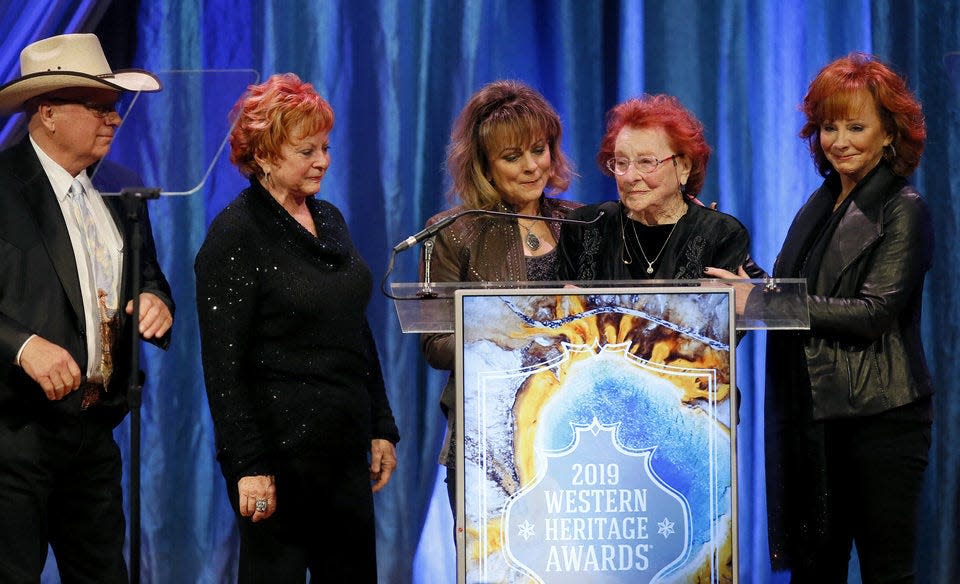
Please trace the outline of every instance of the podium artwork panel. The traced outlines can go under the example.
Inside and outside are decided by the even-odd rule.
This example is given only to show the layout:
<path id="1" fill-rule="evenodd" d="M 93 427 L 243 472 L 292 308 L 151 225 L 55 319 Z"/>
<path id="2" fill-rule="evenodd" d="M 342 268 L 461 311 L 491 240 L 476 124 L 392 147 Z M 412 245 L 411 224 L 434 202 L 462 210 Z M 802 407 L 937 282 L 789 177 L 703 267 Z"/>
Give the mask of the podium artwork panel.
<path id="1" fill-rule="evenodd" d="M 466 290 L 456 292 L 459 435 L 457 439 L 457 515 L 458 583 L 736 583 L 735 391 L 733 294 L 729 287 L 598 289 Z"/>

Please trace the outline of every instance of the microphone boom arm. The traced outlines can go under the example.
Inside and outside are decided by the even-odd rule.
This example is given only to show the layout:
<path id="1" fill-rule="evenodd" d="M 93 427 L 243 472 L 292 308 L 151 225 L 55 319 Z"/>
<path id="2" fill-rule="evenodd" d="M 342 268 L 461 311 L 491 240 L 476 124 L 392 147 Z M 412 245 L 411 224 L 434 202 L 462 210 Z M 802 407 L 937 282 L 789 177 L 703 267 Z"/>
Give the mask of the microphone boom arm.
<path id="1" fill-rule="evenodd" d="M 536 215 L 519 214 L 513 213 L 480 209 L 468 209 L 446 217 L 398 243 L 393 249 L 394 253 L 399 253 L 436 234 L 461 217 L 473 214 L 496 216 L 519 219 L 542 220 L 554 222 L 579 224 L 583 225 L 592 224 L 601 219 L 605 213 L 601 209 L 595 218 L 589 221 L 556 217 L 547 217 Z"/>

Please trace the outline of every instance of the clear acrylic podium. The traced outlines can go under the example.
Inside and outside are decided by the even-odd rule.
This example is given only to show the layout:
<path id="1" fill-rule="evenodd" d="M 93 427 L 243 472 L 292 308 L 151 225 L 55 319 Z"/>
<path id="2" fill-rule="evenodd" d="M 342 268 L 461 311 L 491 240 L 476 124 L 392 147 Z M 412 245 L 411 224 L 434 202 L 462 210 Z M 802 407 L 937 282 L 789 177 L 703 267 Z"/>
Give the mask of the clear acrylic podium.
<path id="1" fill-rule="evenodd" d="M 737 582 L 737 529 L 735 348 L 741 331 L 809 329 L 805 280 L 673 281 L 646 282 L 594 282 L 575 287 L 545 282 L 396 284 L 391 288 L 404 332 L 452 332 L 456 337 L 457 427 L 457 582 L 462 583 L 558 583 Z M 735 316 L 735 294 L 749 294 L 743 315 Z"/>
<path id="2" fill-rule="evenodd" d="M 583 283 L 573 283 L 582 288 L 631 288 L 664 287 L 751 286 L 755 290 L 744 314 L 735 316 L 736 330 L 802 330 L 810 328 L 806 297 L 806 282 L 801 279 L 739 280 L 651 280 L 639 285 L 637 281 L 610 281 Z M 403 333 L 455 332 L 455 293 L 460 290 L 501 290 L 538 288 L 549 289 L 563 289 L 571 283 L 565 282 L 490 282 L 396 283 L 391 285 L 395 308 Z"/>

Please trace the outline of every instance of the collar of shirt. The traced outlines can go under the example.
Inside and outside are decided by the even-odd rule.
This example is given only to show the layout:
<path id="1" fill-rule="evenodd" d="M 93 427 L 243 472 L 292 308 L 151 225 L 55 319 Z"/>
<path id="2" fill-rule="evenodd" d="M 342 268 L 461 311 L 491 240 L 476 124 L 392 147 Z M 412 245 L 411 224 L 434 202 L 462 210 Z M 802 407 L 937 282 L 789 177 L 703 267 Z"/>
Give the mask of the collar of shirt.
<path id="1" fill-rule="evenodd" d="M 69 188 L 75 178 L 80 181 L 84 188 L 89 193 L 94 188 L 87 174 L 85 169 L 75 177 L 72 176 L 43 151 L 36 143 L 31 136 L 30 141 L 57 197 L 58 201 L 62 202 L 68 195 Z"/>

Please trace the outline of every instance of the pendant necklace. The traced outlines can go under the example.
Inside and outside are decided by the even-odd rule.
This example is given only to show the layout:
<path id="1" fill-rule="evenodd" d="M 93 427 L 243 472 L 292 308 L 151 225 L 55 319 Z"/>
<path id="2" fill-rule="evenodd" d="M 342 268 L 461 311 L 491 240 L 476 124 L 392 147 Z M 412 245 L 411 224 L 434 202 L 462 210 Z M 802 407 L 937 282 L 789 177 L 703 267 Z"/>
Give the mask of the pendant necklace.
<path id="1" fill-rule="evenodd" d="M 532 232 L 532 223 L 530 227 L 526 226 L 518 220 L 518 225 L 526 231 L 526 235 L 524 241 L 528 248 L 532 251 L 536 251 L 541 245 L 541 240 L 536 234 Z"/>
<path id="2" fill-rule="evenodd" d="M 634 221 L 630 220 L 631 227 L 644 260 L 647 264 L 646 273 L 651 276 L 654 272 L 653 264 L 660 258 L 679 222 L 679 218 L 674 224 L 668 235 L 656 256 L 651 261 L 647 256 L 643 248 L 636 230 L 635 223 Z"/>

